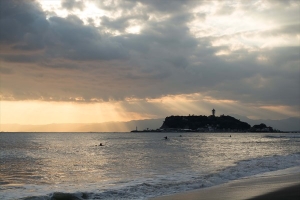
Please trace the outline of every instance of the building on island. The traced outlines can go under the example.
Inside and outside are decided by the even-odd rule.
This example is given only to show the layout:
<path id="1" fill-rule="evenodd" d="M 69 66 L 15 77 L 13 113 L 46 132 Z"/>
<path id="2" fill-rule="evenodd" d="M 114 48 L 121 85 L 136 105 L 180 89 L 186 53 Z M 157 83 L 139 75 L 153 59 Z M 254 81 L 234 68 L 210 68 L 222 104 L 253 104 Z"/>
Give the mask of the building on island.
<path id="1" fill-rule="evenodd" d="M 212 115 L 215 116 L 215 109 L 212 110 Z"/>

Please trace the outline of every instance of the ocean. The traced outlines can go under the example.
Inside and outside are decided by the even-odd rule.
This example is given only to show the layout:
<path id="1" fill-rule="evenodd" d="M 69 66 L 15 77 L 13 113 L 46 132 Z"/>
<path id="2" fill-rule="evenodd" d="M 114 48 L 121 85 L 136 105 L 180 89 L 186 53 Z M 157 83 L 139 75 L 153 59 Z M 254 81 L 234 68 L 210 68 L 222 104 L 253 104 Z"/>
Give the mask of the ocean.
<path id="1" fill-rule="evenodd" d="M 4 200 L 17 199 L 96 199 L 147 199 L 158 196 L 218 185 L 229 181 L 259 174 L 297 166 L 300 166 L 300 134 L 282 133 L 152 133 L 5 133 L 1 132 L 0 137 L 0 199 Z M 167 136 L 167 141 L 163 138 Z M 104 146 L 99 146 L 100 142 Z"/>

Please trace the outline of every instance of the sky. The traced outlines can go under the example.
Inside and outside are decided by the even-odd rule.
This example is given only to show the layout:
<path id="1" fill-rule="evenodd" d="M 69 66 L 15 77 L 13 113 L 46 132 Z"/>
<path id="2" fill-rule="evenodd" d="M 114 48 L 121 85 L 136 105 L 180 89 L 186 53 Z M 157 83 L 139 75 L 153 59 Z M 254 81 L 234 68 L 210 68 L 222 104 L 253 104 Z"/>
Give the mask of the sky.
<path id="1" fill-rule="evenodd" d="M 217 115 L 239 114 L 254 119 L 281 119 L 300 116 L 300 0 L 251 0 L 247 1 L 207 0 L 102 0 L 35 0 L 1 0 L 0 37 L 0 124 L 7 124 L 96 123 L 112 121 L 126 121 L 142 119 L 162 118 L 172 115 L 209 115 L 214 107 Z"/>

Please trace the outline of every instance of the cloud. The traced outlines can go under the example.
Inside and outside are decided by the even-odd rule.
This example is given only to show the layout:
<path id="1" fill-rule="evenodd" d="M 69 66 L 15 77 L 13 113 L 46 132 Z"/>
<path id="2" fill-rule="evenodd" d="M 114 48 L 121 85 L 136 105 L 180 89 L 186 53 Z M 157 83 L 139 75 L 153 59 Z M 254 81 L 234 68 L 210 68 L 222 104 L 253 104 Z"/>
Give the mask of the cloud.
<path id="1" fill-rule="evenodd" d="M 0 68 L 0 73 L 3 74 L 12 74 L 13 72 L 13 70 L 9 68 L 1 67 Z"/>
<path id="2" fill-rule="evenodd" d="M 76 8 L 82 10 L 84 9 L 84 5 L 83 1 L 69 0 L 64 0 L 61 2 L 61 6 L 64 8 L 69 9 L 67 10 L 72 10 Z"/>
<path id="3" fill-rule="evenodd" d="M 1 34 L 0 40 L 1 44 L 10 44 L 13 48 L 27 50 L 25 49 L 32 50 L 43 48 L 38 41 L 40 41 L 43 34 L 47 29 L 48 25 L 48 22 L 45 18 L 44 13 L 40 10 L 39 6 L 32 1 L 11 1 L 5 0 L 1 2 L 1 18 L 0 22 Z"/>
<path id="4" fill-rule="evenodd" d="M 126 52 L 120 43 L 116 42 L 108 37 L 104 35 L 100 35 L 96 29 L 92 27 L 83 25 L 83 23 L 78 17 L 74 16 L 68 16 L 67 18 L 53 17 L 49 19 L 52 29 L 52 34 L 54 37 L 53 41 L 56 45 L 48 49 L 48 53 L 55 57 L 61 57 L 72 60 L 103 60 L 118 59 L 122 59 L 126 56 Z"/>
<path id="5" fill-rule="evenodd" d="M 87 2 L 71 0 L 61 2 L 61 8 L 68 11 L 67 16 L 49 15 L 50 11 L 45 12 L 36 1 L 13 1 L 3 0 L 1 4 L 1 11 L 0 27 L 1 31 L 0 44 L 6 49 L 1 51 L 0 58 L 4 65 L 1 69 L 2 77 L 2 98 L 20 100 L 28 99 L 35 100 L 39 99 L 50 101 L 125 101 L 129 98 L 146 99 L 154 99 L 170 95 L 191 94 L 199 93 L 216 99 L 225 99 L 250 104 L 254 102 L 258 105 L 281 105 L 298 106 L 300 97 L 299 90 L 299 19 L 295 19 L 300 9 L 299 1 L 278 2 L 268 1 L 235 2 L 225 1 L 112 1 L 92 1 Z M 97 13 L 88 21 L 81 14 L 89 10 L 88 2 L 101 10 L 101 15 Z"/>

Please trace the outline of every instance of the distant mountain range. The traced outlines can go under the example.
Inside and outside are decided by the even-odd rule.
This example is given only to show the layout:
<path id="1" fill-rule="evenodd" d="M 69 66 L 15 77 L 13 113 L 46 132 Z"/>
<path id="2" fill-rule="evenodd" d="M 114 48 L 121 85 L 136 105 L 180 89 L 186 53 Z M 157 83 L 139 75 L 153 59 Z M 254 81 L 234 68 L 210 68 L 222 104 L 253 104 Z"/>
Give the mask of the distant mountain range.
<path id="1" fill-rule="evenodd" d="M 156 129 L 161 127 L 165 119 L 166 118 L 156 119 L 136 120 L 125 122 L 107 122 L 103 123 L 83 124 L 58 124 L 36 125 L 30 125 L 8 124 L 0 124 L 0 131 L 11 132 L 129 132 L 136 129 L 140 130 L 151 129 Z M 263 123 L 276 129 L 283 131 L 300 131 L 300 117 L 295 117 L 279 120 L 265 120 L 263 119 L 253 120 L 246 117 L 234 114 L 230 114 L 235 118 L 248 123 L 252 126 L 258 124 Z"/>
<path id="2" fill-rule="evenodd" d="M 125 122 L 116 122 L 94 123 L 90 123 L 92 124 L 87 123 L 61 124 L 57 124 L 35 125 L 29 125 L 9 124 L 0 124 L 0 131 L 9 132 L 129 132 L 137 127 L 140 131 L 148 128 L 151 129 L 156 129 L 160 127 L 165 119 L 147 119 L 145 120 L 136 120 Z"/>

